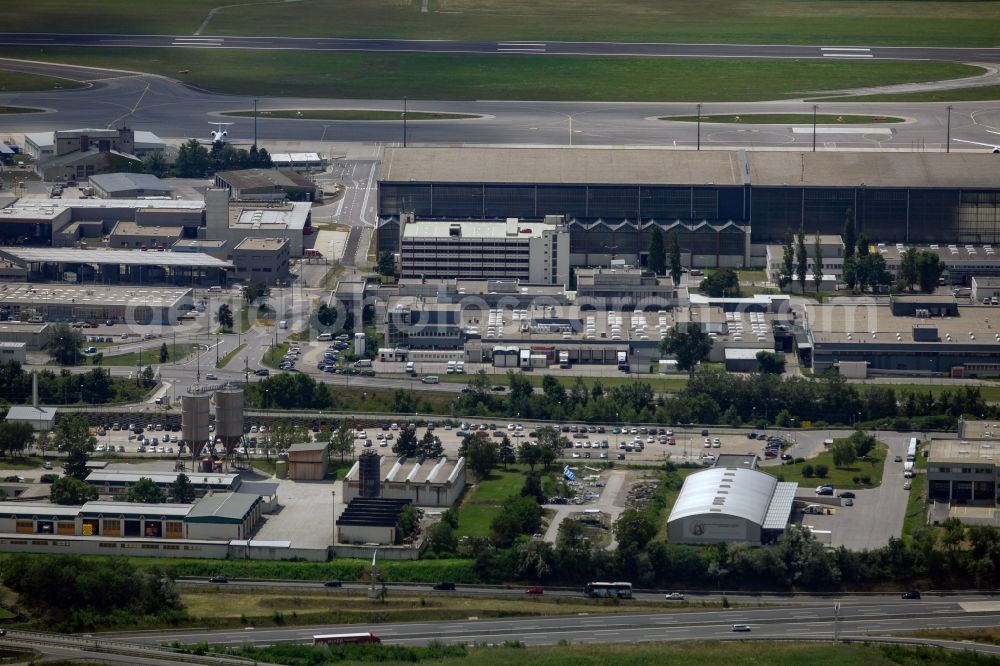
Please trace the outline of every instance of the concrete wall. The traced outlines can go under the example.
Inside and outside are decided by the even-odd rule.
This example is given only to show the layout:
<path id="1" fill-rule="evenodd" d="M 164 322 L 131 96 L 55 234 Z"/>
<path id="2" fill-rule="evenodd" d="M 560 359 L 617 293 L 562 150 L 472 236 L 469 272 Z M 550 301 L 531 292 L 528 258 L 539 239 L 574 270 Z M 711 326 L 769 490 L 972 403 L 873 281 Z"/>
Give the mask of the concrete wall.
<path id="1" fill-rule="evenodd" d="M 741 542 L 759 546 L 761 542 L 761 529 L 760 525 L 739 517 L 720 515 L 694 515 L 673 521 L 668 524 L 668 539 L 670 543 L 694 544 L 699 545 L 719 543 L 736 543 Z"/>
<path id="2" fill-rule="evenodd" d="M 383 560 L 414 560 L 419 559 L 423 548 L 411 545 L 402 545 L 400 546 L 382 546 L 378 548 L 378 559 Z M 338 544 L 332 547 L 333 556 L 340 558 L 358 558 L 370 561 L 375 548 L 362 546 Z"/>
<path id="3" fill-rule="evenodd" d="M 217 559 L 225 559 L 228 555 L 228 542 L 209 543 L 174 540 L 121 539 L 114 538 L 28 535 L 6 535 L 0 535 L 0 552 L 18 552 L 104 555 L 182 557 Z"/>
<path id="4" fill-rule="evenodd" d="M 395 537 L 395 527 L 366 526 L 348 525 L 342 526 L 337 524 L 337 543 L 352 544 L 356 545 L 369 543 L 388 544 L 394 543 Z"/>
<path id="5" fill-rule="evenodd" d="M 326 562 L 330 556 L 330 548 L 300 548 L 264 545 L 259 545 L 251 540 L 247 544 L 241 543 L 228 544 L 228 556 L 234 559 L 257 560 L 284 560 L 299 559 L 309 561 Z M 379 559 L 392 559 L 383 557 L 380 550 Z"/>

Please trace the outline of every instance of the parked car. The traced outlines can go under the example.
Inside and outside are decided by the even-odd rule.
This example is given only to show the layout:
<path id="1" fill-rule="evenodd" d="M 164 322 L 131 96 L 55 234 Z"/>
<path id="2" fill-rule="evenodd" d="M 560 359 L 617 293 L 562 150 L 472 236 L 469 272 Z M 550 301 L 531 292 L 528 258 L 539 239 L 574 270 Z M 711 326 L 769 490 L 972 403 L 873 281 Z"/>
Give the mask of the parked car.
<path id="1" fill-rule="evenodd" d="M 205 375 L 206 380 L 217 380 L 218 378 L 216 374 L 210 372 Z"/>
<path id="2" fill-rule="evenodd" d="M 815 491 L 817 495 L 828 495 L 832 496 L 834 494 L 833 490 L 835 490 L 830 486 L 818 486 Z"/>
<path id="3" fill-rule="evenodd" d="M 894 457 L 894 462 L 899 463 L 903 462 L 903 460 L 902 456 L 898 455 Z"/>
<path id="4" fill-rule="evenodd" d="M 838 497 L 848 499 L 854 499 L 856 496 L 854 492 L 850 491 L 840 491 L 842 492 L 838 493 Z"/>

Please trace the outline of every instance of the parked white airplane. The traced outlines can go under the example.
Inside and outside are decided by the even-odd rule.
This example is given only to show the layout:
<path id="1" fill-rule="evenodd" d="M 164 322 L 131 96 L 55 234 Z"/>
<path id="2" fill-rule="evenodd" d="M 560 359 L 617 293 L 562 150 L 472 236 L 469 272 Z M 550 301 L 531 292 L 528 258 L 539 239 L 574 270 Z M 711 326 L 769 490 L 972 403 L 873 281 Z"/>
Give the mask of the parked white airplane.
<path id="1" fill-rule="evenodd" d="M 960 139 L 952 139 L 955 141 L 974 145 L 983 146 L 991 149 L 991 152 L 995 154 L 1000 154 L 1000 144 L 995 144 L 972 141 Z M 985 130 L 988 132 L 993 134 L 1000 135 L 1000 132 L 995 131 L 991 130 Z"/>
<path id="2" fill-rule="evenodd" d="M 216 128 L 210 131 L 210 140 L 200 139 L 195 139 L 199 142 L 211 146 L 216 144 L 229 145 L 250 145 L 250 141 L 233 141 L 227 138 L 228 132 L 228 126 L 235 124 L 230 122 L 208 122 Z"/>

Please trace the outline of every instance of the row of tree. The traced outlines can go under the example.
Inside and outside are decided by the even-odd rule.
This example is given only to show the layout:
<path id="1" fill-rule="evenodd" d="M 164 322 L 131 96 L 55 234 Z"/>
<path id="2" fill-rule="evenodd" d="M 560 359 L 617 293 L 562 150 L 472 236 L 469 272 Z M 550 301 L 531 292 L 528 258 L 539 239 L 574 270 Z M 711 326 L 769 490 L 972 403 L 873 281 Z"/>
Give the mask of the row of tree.
<path id="1" fill-rule="evenodd" d="M 141 398 L 153 383 L 152 373 L 140 377 L 140 381 L 112 377 L 107 369 L 95 368 L 87 372 L 75 374 L 66 369 L 60 370 L 58 374 L 48 369 L 37 370 L 39 401 L 43 404 L 70 404 L 83 401 L 88 404 L 100 404 L 135 401 Z M 24 370 L 18 362 L 0 363 L 0 400 L 15 404 L 26 404 L 32 400 L 32 382 L 31 373 Z"/>
<path id="2" fill-rule="evenodd" d="M 263 148 L 258 148 L 256 144 L 252 145 L 249 151 L 219 142 L 212 143 L 211 150 L 196 139 L 191 139 L 180 147 L 173 169 L 177 176 L 185 178 L 201 178 L 218 171 L 258 168 L 268 169 L 274 167 L 273 162 L 267 150 Z M 165 175 L 168 169 L 165 162 L 156 161 L 157 175 Z"/>
<path id="3" fill-rule="evenodd" d="M 654 226 L 650 236 L 648 263 L 648 269 L 658 276 L 669 274 L 674 284 L 679 284 L 683 270 L 681 260 L 681 253 L 678 235 L 676 231 L 671 231 L 665 245 L 663 233 L 660 227 Z"/>

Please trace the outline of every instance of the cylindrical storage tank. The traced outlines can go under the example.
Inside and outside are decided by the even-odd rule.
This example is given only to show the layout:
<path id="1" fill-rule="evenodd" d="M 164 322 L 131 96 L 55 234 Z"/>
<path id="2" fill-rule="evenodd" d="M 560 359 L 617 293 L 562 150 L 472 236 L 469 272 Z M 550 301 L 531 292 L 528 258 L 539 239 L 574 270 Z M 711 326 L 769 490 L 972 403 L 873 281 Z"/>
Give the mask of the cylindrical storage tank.
<path id="1" fill-rule="evenodd" d="M 200 452 L 202 448 L 209 440 L 209 426 L 210 396 L 206 394 L 188 394 L 182 395 L 182 439 L 189 444 L 194 453 Z"/>
<path id="2" fill-rule="evenodd" d="M 237 445 L 244 433 L 244 393 L 242 389 L 228 389 L 215 392 L 216 428 L 215 435 L 222 443 L 227 453 L 231 452 Z"/>
<path id="3" fill-rule="evenodd" d="M 355 333 L 354 340 L 354 354 L 358 356 L 364 356 L 365 352 L 366 344 L 365 333 L 359 332 Z"/>

